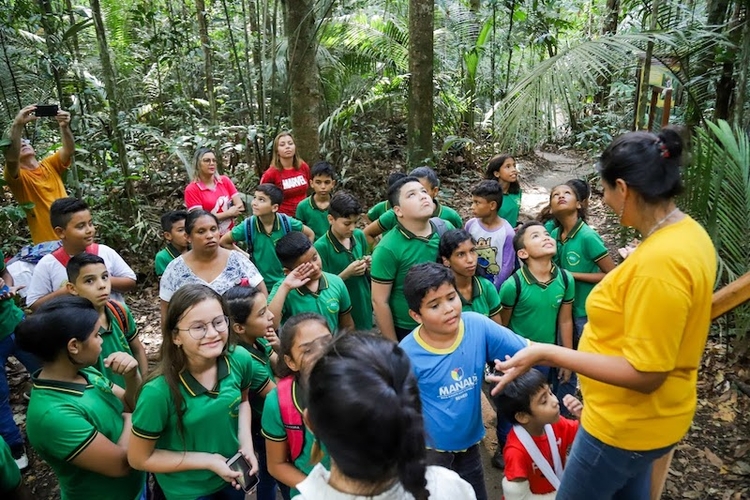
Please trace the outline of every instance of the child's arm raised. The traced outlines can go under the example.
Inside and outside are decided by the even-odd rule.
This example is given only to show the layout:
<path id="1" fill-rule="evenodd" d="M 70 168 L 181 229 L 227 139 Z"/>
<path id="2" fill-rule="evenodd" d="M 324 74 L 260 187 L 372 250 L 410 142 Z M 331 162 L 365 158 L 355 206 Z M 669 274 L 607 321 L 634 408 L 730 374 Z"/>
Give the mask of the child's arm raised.
<path id="1" fill-rule="evenodd" d="M 289 273 L 281 283 L 274 288 L 269 299 L 268 309 L 272 312 L 274 317 L 273 322 L 274 329 L 278 329 L 280 325 L 281 321 L 284 303 L 289 292 L 302 286 L 310 281 L 310 276 L 314 271 L 313 266 L 309 261 L 300 265 Z"/>

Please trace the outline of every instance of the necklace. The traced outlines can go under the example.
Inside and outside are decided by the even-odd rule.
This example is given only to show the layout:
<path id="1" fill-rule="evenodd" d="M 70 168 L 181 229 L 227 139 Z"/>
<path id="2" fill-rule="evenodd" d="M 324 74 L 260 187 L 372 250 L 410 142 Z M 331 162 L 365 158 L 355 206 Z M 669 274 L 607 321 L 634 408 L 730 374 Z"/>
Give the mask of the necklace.
<path id="1" fill-rule="evenodd" d="M 679 211 L 679 208 L 676 208 L 668 214 L 663 218 L 656 223 L 649 231 L 646 235 L 644 239 L 649 237 L 652 233 L 676 213 Z"/>

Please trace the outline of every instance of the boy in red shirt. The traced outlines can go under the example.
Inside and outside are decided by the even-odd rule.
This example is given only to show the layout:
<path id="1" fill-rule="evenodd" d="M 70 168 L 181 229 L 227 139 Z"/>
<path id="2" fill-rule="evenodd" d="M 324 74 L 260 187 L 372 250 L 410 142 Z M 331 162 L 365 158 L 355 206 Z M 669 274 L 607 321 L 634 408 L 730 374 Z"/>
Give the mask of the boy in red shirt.
<path id="1" fill-rule="evenodd" d="M 533 369 L 513 381 L 496 398 L 496 404 L 509 420 L 515 423 L 507 439 L 503 452 L 505 462 L 504 477 L 502 484 L 505 500 L 554 500 L 569 449 L 575 437 L 579 422 L 561 417 L 559 403 L 555 395 L 551 392 L 546 376 L 536 369 Z M 563 403 L 574 416 L 580 417 L 582 406 L 579 400 L 571 396 L 566 396 Z M 550 445 L 555 442 L 555 449 Z"/>

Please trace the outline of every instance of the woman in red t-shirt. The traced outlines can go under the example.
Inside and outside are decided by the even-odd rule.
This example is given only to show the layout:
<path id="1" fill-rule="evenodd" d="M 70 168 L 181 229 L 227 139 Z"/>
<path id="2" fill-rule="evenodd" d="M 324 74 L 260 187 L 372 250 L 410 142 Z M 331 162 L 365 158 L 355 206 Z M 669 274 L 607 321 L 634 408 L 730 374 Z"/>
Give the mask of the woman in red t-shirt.
<path id="1" fill-rule="evenodd" d="M 278 211 L 294 218 L 298 203 L 306 197 L 310 180 L 310 173 L 309 166 L 297 156 L 295 141 L 289 132 L 282 132 L 274 139 L 271 165 L 263 174 L 260 182 L 274 184 L 282 190 L 284 197 Z"/>
<path id="2" fill-rule="evenodd" d="M 214 152 L 208 148 L 199 148 L 194 155 L 194 167 L 193 180 L 186 188 L 184 194 L 184 200 L 188 211 L 202 209 L 213 213 L 219 221 L 219 228 L 222 235 L 228 232 L 234 226 L 234 219 L 245 210 L 244 204 L 238 191 L 232 181 L 226 176 L 216 174 L 217 162 Z"/>

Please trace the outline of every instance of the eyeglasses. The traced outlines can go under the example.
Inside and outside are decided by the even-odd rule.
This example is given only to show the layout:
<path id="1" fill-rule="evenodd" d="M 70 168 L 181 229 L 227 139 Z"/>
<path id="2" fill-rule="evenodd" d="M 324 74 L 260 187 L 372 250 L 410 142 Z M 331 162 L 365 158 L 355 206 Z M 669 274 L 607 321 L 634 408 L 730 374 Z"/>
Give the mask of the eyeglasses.
<path id="1" fill-rule="evenodd" d="M 201 340 L 208 334 L 208 325 L 211 324 L 216 332 L 224 332 L 228 330 L 229 320 L 226 315 L 216 316 L 210 323 L 196 323 L 187 328 L 175 328 L 179 331 L 187 331 L 192 338 L 196 340 Z"/>

